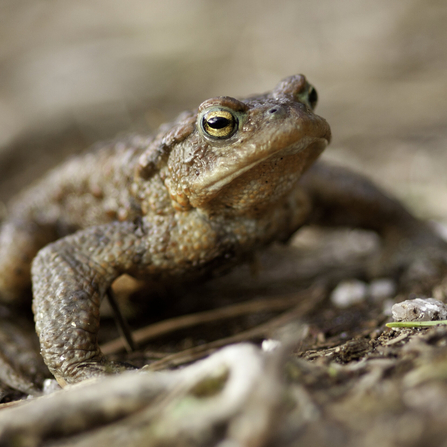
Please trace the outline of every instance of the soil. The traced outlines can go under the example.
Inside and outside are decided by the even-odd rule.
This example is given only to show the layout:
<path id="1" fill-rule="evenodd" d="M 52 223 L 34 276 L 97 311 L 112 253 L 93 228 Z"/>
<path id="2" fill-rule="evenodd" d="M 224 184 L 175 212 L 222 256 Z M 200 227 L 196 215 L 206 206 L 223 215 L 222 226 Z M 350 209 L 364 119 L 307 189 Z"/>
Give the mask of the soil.
<path id="1" fill-rule="evenodd" d="M 93 142 L 131 130 L 151 128 L 185 108 L 215 94 L 241 95 L 270 89 L 279 79 L 297 71 L 306 73 L 320 93 L 319 113 L 330 121 L 335 138 L 324 158 L 362 172 L 399 197 L 416 214 L 444 228 L 447 221 L 446 81 L 447 59 L 445 54 L 447 9 L 443 2 L 420 0 L 392 6 L 383 0 L 362 8 L 349 2 L 285 2 L 282 10 L 276 2 L 244 2 L 237 16 L 227 10 L 234 2 L 212 9 L 208 2 L 194 1 L 187 9 L 181 1 L 170 11 L 154 8 L 148 13 L 137 0 L 125 11 L 97 0 L 82 8 L 48 10 L 39 3 L 32 12 L 12 1 L 5 1 L 1 27 L 10 40 L 1 44 L 0 63 L 5 68 L 0 76 L 0 217 L 7 199 L 69 154 L 80 151 Z M 401 287 L 383 296 L 365 295 L 357 302 L 340 309 L 331 299 L 334 287 L 354 278 L 369 286 L 365 265 L 379 251 L 378 237 L 365 231 L 308 229 L 298 234 L 288 246 L 276 245 L 226 276 L 194 287 L 140 290 L 132 284 L 120 305 L 133 331 L 146 328 L 147 340 L 140 342 L 136 352 L 126 353 L 120 342 L 109 344 L 120 335 L 105 305 L 100 340 L 114 358 L 157 371 L 185 368 L 229 343 L 248 341 L 260 347 L 266 339 L 281 340 L 284 353 L 278 364 L 279 378 L 273 380 L 265 363 L 265 391 L 280 385 L 275 402 L 258 391 L 266 415 L 259 436 L 231 444 L 230 439 L 246 439 L 224 418 L 204 435 L 143 441 L 135 435 L 141 427 L 141 405 L 116 418 L 96 417 L 94 427 L 85 423 L 74 429 L 68 422 L 87 408 L 60 399 L 60 406 L 46 413 L 48 420 L 62 408 L 73 409 L 69 416 L 61 415 L 59 432 L 43 429 L 42 419 L 33 419 L 31 411 L 43 398 L 36 399 L 48 374 L 39 356 L 29 307 L 16 314 L 10 309 L 0 308 L 0 342 L 11 347 L 8 358 L 0 358 L 0 445 L 95 445 L 99 430 L 109 430 L 115 437 L 108 445 L 166 445 L 377 446 L 447 446 L 447 328 L 393 330 L 386 327 L 392 303 L 425 295 L 447 301 L 447 279 L 442 277 L 431 287 L 421 286 L 416 292 Z M 159 408 L 161 399 L 149 400 L 143 419 L 147 427 L 158 427 L 147 411 Z M 308 329 L 291 343 L 284 330 L 294 325 Z M 238 417 L 251 411 L 254 399 L 246 401 Z M 48 12 L 47 27 L 38 27 L 38 16 Z M 17 382 L 15 388 L 2 385 L 5 375 Z M 14 432 L 13 417 L 25 424 Z M 222 312 L 203 314 L 221 308 L 230 309 L 225 317 Z M 191 323 L 180 319 L 183 315 L 195 315 Z M 88 17 L 102 17 L 94 27 Z M 99 396 L 117 397 L 110 389 Z M 66 25 L 65 14 L 77 12 Z M 129 70 L 112 70 L 123 65 L 125 59 Z M 78 85 L 73 74 L 83 72 Z M 191 423 L 184 433 L 196 433 Z M 91 83 L 83 76 L 89 67 Z M 75 69 L 63 69 L 70 61 Z M 163 44 L 150 46 L 158 38 Z M 28 403 L 16 404 L 30 396 Z"/>

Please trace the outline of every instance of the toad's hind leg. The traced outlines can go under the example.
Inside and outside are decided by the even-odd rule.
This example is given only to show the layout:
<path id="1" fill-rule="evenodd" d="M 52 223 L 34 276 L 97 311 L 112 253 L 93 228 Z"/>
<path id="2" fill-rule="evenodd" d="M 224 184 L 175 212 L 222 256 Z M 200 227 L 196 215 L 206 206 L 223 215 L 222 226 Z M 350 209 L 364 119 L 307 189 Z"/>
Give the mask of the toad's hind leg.
<path id="1" fill-rule="evenodd" d="M 0 302 L 14 304 L 20 302 L 30 288 L 31 284 L 30 270 L 32 261 L 39 249 L 57 238 L 56 232 L 54 228 L 50 226 L 41 226 L 29 220 L 20 220 L 7 220 L 0 227 Z"/>
<path id="2" fill-rule="evenodd" d="M 383 243 L 383 249 L 380 257 L 372 261 L 369 267 L 369 273 L 374 276 L 394 274 L 398 276 L 403 286 L 418 293 L 445 276 L 447 272 L 447 244 L 427 223 L 416 218 L 401 204 L 395 199 L 389 197 L 371 182 L 361 176 L 341 167 L 331 166 L 320 162 L 311 167 L 303 177 L 302 186 L 307 192 L 313 203 L 313 211 L 310 222 L 322 225 L 356 227 L 372 230 L 378 233 Z"/>

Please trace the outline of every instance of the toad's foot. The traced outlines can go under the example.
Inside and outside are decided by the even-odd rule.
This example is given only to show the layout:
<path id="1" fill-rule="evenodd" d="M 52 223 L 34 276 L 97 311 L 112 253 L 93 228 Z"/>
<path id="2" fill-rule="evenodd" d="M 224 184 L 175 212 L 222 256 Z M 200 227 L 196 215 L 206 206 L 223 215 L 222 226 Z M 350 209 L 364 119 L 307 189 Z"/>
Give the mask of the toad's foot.
<path id="1" fill-rule="evenodd" d="M 67 369 L 65 375 L 61 375 L 55 372 L 54 376 L 61 387 L 64 387 L 69 384 L 106 375 L 118 374 L 128 370 L 132 370 L 139 369 L 134 366 L 126 363 L 111 361 L 102 356 L 98 358 L 83 362 L 76 363 Z"/>

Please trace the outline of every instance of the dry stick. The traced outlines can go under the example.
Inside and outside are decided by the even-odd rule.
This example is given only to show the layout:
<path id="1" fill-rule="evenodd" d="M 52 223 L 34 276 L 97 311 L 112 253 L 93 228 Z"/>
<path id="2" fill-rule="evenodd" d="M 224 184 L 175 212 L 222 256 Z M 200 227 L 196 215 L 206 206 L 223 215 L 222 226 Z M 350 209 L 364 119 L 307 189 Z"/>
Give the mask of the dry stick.
<path id="1" fill-rule="evenodd" d="M 1 410 L 14 406 L 21 404 L 23 404 L 27 401 L 23 400 L 17 400 L 13 401 L 4 403 L 0 403 L 0 410 Z"/>
<path id="2" fill-rule="evenodd" d="M 181 351 L 167 356 L 160 360 L 156 361 L 145 367 L 146 370 L 159 370 L 168 367 L 178 366 L 182 364 L 191 362 L 210 354 L 220 347 L 230 344 L 247 340 L 267 334 L 274 329 L 282 326 L 289 322 L 301 317 L 313 309 L 322 301 L 325 296 L 322 290 L 314 290 L 309 299 L 300 303 L 292 309 L 269 321 L 253 328 L 239 333 L 235 335 Z"/>
<path id="3" fill-rule="evenodd" d="M 127 352 L 133 352 L 137 350 L 137 345 L 134 340 L 130 329 L 126 319 L 123 316 L 120 309 L 116 298 L 112 288 L 110 286 L 107 292 L 107 298 L 112 310 L 115 321 L 122 338 L 123 344 Z"/>
<path id="4" fill-rule="evenodd" d="M 314 295 L 315 290 L 310 290 L 301 293 L 297 293 L 278 298 L 258 300 L 234 305 L 218 309 L 187 315 L 166 320 L 148 326 L 133 332 L 132 335 L 136 343 L 142 343 L 159 336 L 171 332 L 205 323 L 213 322 L 228 318 L 264 311 L 280 310 L 293 306 L 299 299 L 303 300 Z M 113 354 L 126 347 L 123 339 L 119 338 L 106 343 L 101 346 L 101 349 L 104 354 Z"/>

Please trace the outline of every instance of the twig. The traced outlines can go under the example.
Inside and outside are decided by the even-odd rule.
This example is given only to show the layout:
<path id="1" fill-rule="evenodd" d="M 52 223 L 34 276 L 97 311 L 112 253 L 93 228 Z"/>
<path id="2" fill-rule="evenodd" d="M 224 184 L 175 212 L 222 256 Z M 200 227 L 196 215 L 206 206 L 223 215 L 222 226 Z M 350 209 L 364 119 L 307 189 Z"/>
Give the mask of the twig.
<path id="1" fill-rule="evenodd" d="M 134 341 L 139 344 L 167 333 L 205 323 L 213 322 L 221 320 L 258 312 L 265 311 L 283 310 L 292 306 L 298 301 L 313 298 L 315 294 L 315 290 L 311 290 L 300 293 L 296 293 L 282 297 L 252 301 L 233 305 L 226 307 L 198 313 L 183 316 L 170 319 L 144 327 L 132 333 Z M 112 354 L 118 352 L 125 347 L 123 339 L 119 338 L 106 343 L 101 346 L 101 349 L 104 354 Z"/>
<path id="2" fill-rule="evenodd" d="M 394 344 L 396 344 L 404 340 L 410 336 L 410 333 L 402 333 L 402 334 L 395 338 L 384 343 L 385 346 L 390 346 Z"/>
<path id="3" fill-rule="evenodd" d="M 300 303 L 292 309 L 269 321 L 253 328 L 239 333 L 235 335 L 217 340 L 198 346 L 191 348 L 169 355 L 162 359 L 154 362 L 146 366 L 145 369 L 154 370 L 159 370 L 168 367 L 177 366 L 194 361 L 213 352 L 220 347 L 230 344 L 249 340 L 258 337 L 264 336 L 274 329 L 282 326 L 291 321 L 303 316 L 321 302 L 325 295 L 321 290 L 318 291 L 314 290 L 311 296 L 306 300 Z"/>
<path id="4" fill-rule="evenodd" d="M 27 402 L 24 400 L 16 400 L 12 401 L 3 403 L 0 403 L 0 411 L 4 409 L 8 408 L 22 404 L 24 404 Z"/>
<path id="5" fill-rule="evenodd" d="M 115 321 L 122 338 L 121 338 L 123 345 L 127 352 L 133 352 L 137 350 L 137 345 L 134 340 L 126 319 L 123 316 L 120 309 L 118 304 L 114 293 L 111 287 L 107 291 L 107 298 L 112 310 Z"/>

